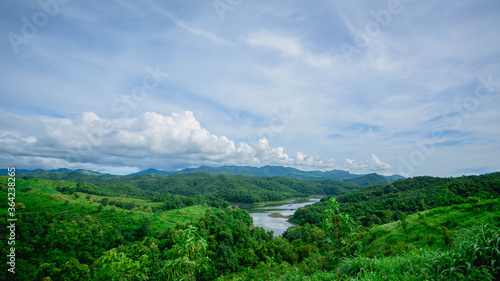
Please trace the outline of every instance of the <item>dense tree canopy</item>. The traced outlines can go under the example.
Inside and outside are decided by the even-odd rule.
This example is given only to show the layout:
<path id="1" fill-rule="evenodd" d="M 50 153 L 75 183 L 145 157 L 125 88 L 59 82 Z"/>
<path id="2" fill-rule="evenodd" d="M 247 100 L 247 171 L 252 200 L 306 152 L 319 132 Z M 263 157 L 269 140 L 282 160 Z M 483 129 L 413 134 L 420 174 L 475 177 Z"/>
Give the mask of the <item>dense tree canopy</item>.
<path id="1" fill-rule="evenodd" d="M 137 179 L 113 183 L 98 183 L 27 179 L 17 181 L 16 279 L 23 280 L 207 280 L 241 278 L 245 280 L 287 280 L 309 276 L 314 280 L 330 280 L 393 275 L 398 279 L 414 269 L 424 279 L 476 279 L 493 280 L 500 277 L 499 253 L 500 173 L 456 178 L 421 177 L 396 181 L 390 184 L 373 186 L 359 190 L 348 183 L 340 188 L 335 180 L 300 180 L 280 177 L 264 178 L 201 174 L 152 177 L 144 182 Z M 289 229 L 281 236 L 275 238 L 271 232 L 255 226 L 247 211 L 229 206 L 226 198 L 251 201 L 269 199 L 281 200 L 314 188 L 341 191 L 339 196 L 324 198 L 321 202 L 298 210 L 294 218 L 302 223 Z M 0 280 L 11 280 L 7 262 L 0 265 Z M 0 190 L 5 199 L 8 188 L 5 177 L 1 177 Z M 7 212 L 0 214 L 0 223 L 7 226 Z M 177 217 L 177 223 L 166 220 L 166 213 Z M 0 253 L 4 258 L 9 252 L 9 247 L 2 247 Z M 459 226 L 472 229 L 462 233 Z M 205 213 L 192 212 L 196 207 Z M 252 195 L 248 190 L 261 192 Z"/>

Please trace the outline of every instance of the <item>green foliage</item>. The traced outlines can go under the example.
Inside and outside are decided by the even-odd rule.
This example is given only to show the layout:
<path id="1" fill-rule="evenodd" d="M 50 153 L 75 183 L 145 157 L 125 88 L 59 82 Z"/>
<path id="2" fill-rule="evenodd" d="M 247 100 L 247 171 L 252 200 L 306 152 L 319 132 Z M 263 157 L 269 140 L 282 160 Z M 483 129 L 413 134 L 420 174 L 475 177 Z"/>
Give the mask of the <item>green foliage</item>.
<path id="1" fill-rule="evenodd" d="M 188 226 L 180 235 L 180 241 L 173 246 L 170 250 L 168 250 L 166 255 L 168 260 L 160 272 L 163 275 L 169 280 L 195 280 L 195 275 L 206 269 L 210 260 L 207 254 L 207 244 L 206 240 L 199 236 L 197 228 L 193 226 Z"/>
<path id="2" fill-rule="evenodd" d="M 147 271 L 148 258 L 145 254 L 135 261 L 127 257 L 124 252 L 119 252 L 115 249 L 111 249 L 98 259 L 95 263 L 96 269 L 95 280 L 113 280 L 111 281 L 120 280 L 129 280 L 133 278 L 135 280 L 148 280 Z"/>
<path id="3" fill-rule="evenodd" d="M 428 262 L 429 275 L 437 279 L 452 279 L 456 278 L 460 279 L 475 280 L 483 279 L 488 280 L 497 280 L 500 276 L 500 228 L 495 226 L 484 224 L 467 231 L 463 231 L 458 235 L 456 245 L 454 248 L 445 252 L 434 252 L 433 263 Z"/>
<path id="4" fill-rule="evenodd" d="M 108 205 L 109 199 L 107 198 L 103 198 L 100 202 L 104 207 Z"/>
<path id="5" fill-rule="evenodd" d="M 325 212 L 323 219 L 324 219 L 324 229 L 326 236 L 325 240 L 328 248 L 332 251 L 328 254 L 337 259 L 340 257 L 348 256 L 352 255 L 359 245 L 359 243 L 355 243 L 355 238 L 353 234 L 353 229 L 355 226 L 354 220 L 347 214 L 341 213 L 339 209 L 339 204 L 333 196 L 328 201 L 329 208 Z"/>
<path id="6" fill-rule="evenodd" d="M 372 186 L 346 193 L 336 196 L 341 211 L 349 214 L 360 221 L 366 228 L 373 223 L 372 216 L 373 214 L 387 222 L 393 218 L 400 217 L 402 213 L 411 214 L 433 208 L 465 203 L 469 202 L 472 208 L 477 209 L 481 208 L 480 200 L 495 198 L 500 198 L 500 173 L 492 173 L 487 175 L 452 178 L 419 177 L 408 179 L 399 180 L 387 185 Z M 292 220 L 302 223 L 312 223 L 317 224 L 321 222 L 321 217 L 328 206 L 327 202 L 328 198 L 323 198 L 320 203 L 304 207 L 296 212 Z M 392 213 L 391 217 L 383 215 Z"/>
<path id="7" fill-rule="evenodd" d="M 157 176 L 143 182 L 144 176 L 129 177 L 126 182 L 111 182 L 115 178 L 103 176 L 108 183 L 78 183 L 40 179 L 16 179 L 16 211 L 18 220 L 16 254 L 19 280 L 463 280 L 499 280 L 500 204 L 498 197 L 499 174 L 451 179 L 425 177 L 397 181 L 389 185 L 369 187 L 358 192 L 355 187 L 348 191 L 339 189 L 336 180 L 300 180 L 275 177 L 267 178 L 238 177 L 200 173 L 195 175 Z M 288 193 L 325 189 L 342 194 L 296 211 L 303 225 L 291 227 L 280 237 L 274 237 L 272 232 L 253 226 L 253 220 L 245 210 L 231 207 L 215 195 L 249 199 L 280 198 Z M 9 280 L 5 263 L 0 266 L 0 280 Z M 1 177 L 0 192 L 6 199 L 5 177 Z M 246 191 L 256 187 L 264 194 L 251 195 Z M 6 212 L 0 214 L 0 224 L 7 224 Z M 0 255 L 7 256 L 7 247 L 1 247 Z M 69 196 L 55 189 L 69 193 L 73 190 L 77 196 Z M 102 188 L 102 195 L 95 194 Z"/>
<path id="8" fill-rule="evenodd" d="M 409 224 L 408 222 L 406 213 L 402 213 L 400 217 L 400 221 L 401 225 L 404 230 L 404 231 L 408 232 L 408 224 Z"/>
<path id="9" fill-rule="evenodd" d="M 61 172 L 51 173 L 43 172 L 39 173 L 25 174 L 29 177 L 44 177 L 49 179 L 68 180 L 78 182 L 77 186 L 67 187 L 63 186 L 58 191 L 70 193 L 79 192 L 101 196 L 116 197 L 126 195 L 130 197 L 151 200 L 155 202 L 165 202 L 164 210 L 195 205 L 202 201 L 213 207 L 222 207 L 224 201 L 246 203 L 277 201 L 317 194 L 337 195 L 355 189 L 359 189 L 370 183 L 373 174 L 367 178 L 363 177 L 361 184 L 335 179 L 317 179 L 311 180 L 273 176 L 269 177 L 256 177 L 241 175 L 219 174 L 209 174 L 204 172 L 190 173 L 180 173 L 162 176 L 157 174 L 118 176 L 77 172 Z"/>
<path id="10" fill-rule="evenodd" d="M 469 204 L 464 204 L 438 208 L 420 213 L 407 216 L 408 230 L 404 230 L 401 226 L 401 222 L 394 222 L 387 224 L 373 227 L 362 233 L 361 238 L 363 245 L 363 252 L 365 256 L 373 257 L 382 255 L 401 254 L 407 253 L 413 249 L 423 248 L 440 249 L 448 249 L 454 246 L 455 234 L 462 229 L 471 229 L 479 222 L 486 224 L 497 224 L 500 219 L 500 199 L 484 200 L 484 206 L 479 213 L 471 209 Z"/>

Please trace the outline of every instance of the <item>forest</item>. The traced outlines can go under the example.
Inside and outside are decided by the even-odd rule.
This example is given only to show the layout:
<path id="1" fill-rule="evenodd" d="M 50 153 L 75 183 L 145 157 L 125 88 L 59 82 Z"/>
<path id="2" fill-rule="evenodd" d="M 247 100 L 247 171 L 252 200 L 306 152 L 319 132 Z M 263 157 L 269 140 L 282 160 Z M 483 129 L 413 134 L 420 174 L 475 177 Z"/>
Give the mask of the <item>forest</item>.
<path id="1" fill-rule="evenodd" d="M 73 171 L 65 172 L 18 175 L 15 186 L 16 232 L 16 274 L 9 273 L 9 263 L 1 262 L 0 280 L 461 280 L 497 280 L 500 275 L 500 173 L 452 178 L 420 177 L 370 184 L 375 175 L 357 181 L 333 179 L 304 179 L 274 176 L 268 177 L 200 172 L 168 175 L 148 175 L 116 176 Z M 326 195 L 320 202 L 297 210 L 291 220 L 298 225 L 291 227 L 281 236 L 274 237 L 272 232 L 254 226 L 252 219 L 246 210 L 232 207 L 233 203 L 258 203 L 303 197 L 312 194 Z M 8 177 L 0 176 L 0 186 L 2 197 L 0 217 L 2 225 L 8 226 Z M 4 237 L 1 255 L 6 258 L 10 250 Z"/>
<path id="2" fill-rule="evenodd" d="M 193 196 L 216 197 L 230 202 L 251 203 L 270 201 L 277 201 L 291 198 L 300 197 L 316 194 L 337 195 L 353 189 L 360 189 L 368 185 L 382 182 L 387 183 L 393 181 L 381 176 L 372 174 L 357 178 L 344 180 L 338 179 L 302 179 L 276 176 L 268 177 L 258 177 L 246 175 L 218 174 L 210 174 L 206 172 L 180 173 L 169 175 L 159 175 L 155 174 L 119 176 L 104 174 L 97 174 L 89 172 L 77 172 L 73 171 L 50 173 L 45 172 L 23 175 L 28 178 L 43 178 L 53 180 L 62 180 L 76 182 L 80 184 L 76 189 L 61 191 L 70 193 L 77 191 L 99 195 L 116 196 L 124 194 L 134 197 L 151 200 L 157 202 L 164 202 L 172 199 L 171 194 L 178 195 L 173 198 L 182 198 L 178 196 Z"/>

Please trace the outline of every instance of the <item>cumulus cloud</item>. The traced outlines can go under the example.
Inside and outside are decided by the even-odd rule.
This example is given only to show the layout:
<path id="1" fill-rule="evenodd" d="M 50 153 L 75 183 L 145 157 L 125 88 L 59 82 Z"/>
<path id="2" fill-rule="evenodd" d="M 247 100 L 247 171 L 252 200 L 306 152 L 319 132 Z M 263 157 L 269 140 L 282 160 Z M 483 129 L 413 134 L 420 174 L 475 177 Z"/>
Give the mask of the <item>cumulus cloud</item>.
<path id="1" fill-rule="evenodd" d="M 375 154 L 371 154 L 371 161 L 369 162 L 360 162 L 347 158 L 346 161 L 346 165 L 350 171 L 365 173 L 368 172 L 379 172 L 386 173 L 391 170 L 392 170 L 392 168 L 389 164 L 382 162 Z"/>
<path id="2" fill-rule="evenodd" d="M 133 118 L 105 119 L 92 112 L 86 112 L 73 120 L 42 116 L 38 117 L 23 116 L 0 110 L 0 161 L 7 165 L 15 164 L 28 168 L 90 168 L 101 171 L 112 171 L 112 167 L 128 167 L 127 170 L 143 169 L 151 167 L 168 170 L 198 165 L 276 165 L 292 166 L 307 169 L 342 169 L 335 160 L 316 158 L 301 152 L 289 156 L 282 147 L 272 147 L 266 138 L 262 138 L 252 144 L 241 142 L 237 144 L 226 137 L 214 135 L 202 127 L 191 111 L 186 111 L 164 115 L 153 112 L 147 112 Z M 371 167 L 382 167 L 387 164 L 381 162 L 373 155 L 374 163 Z M 357 168 L 358 163 L 351 166 Z"/>

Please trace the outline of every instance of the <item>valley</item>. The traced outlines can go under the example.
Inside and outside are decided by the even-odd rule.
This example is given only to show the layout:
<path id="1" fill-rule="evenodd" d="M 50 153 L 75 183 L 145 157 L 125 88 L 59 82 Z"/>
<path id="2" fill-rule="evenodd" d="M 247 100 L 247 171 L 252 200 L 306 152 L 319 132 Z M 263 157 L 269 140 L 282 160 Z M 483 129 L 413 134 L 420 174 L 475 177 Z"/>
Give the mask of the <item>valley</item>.
<path id="1" fill-rule="evenodd" d="M 146 175 L 118 176 L 77 171 L 20 174 L 16 182 L 17 258 L 20 280 L 104 280 L 173 280 L 188 279 L 195 280 L 408 280 L 409 276 L 417 280 L 465 278 L 495 280 L 500 273 L 498 248 L 500 244 L 500 173 L 454 178 L 419 177 L 398 180 L 385 184 L 363 186 L 359 184 L 337 179 L 303 179 L 273 176 L 265 177 L 200 172 L 165 175 L 150 174 Z M 5 226 L 8 217 L 7 204 L 2 200 L 0 219 Z M 7 198 L 7 177 L 1 176 L 1 186 L 2 198 Z M 294 198 L 304 198 L 314 194 L 327 194 L 322 197 L 287 203 Z M 8 264 L 2 264 L 2 274 L 6 274 Z M 2 255 L 7 255 L 7 247 L 2 247 Z"/>

